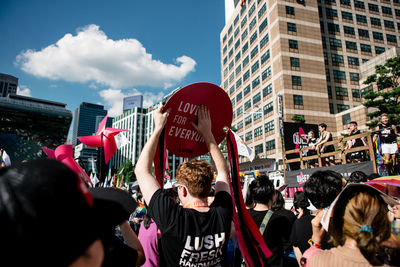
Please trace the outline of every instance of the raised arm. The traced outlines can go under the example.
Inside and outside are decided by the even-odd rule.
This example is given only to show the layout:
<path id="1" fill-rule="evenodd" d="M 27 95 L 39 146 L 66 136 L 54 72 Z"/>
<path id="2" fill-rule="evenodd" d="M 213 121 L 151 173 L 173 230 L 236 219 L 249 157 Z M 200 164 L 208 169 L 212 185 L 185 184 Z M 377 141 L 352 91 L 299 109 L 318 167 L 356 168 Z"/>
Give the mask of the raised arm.
<path id="1" fill-rule="evenodd" d="M 191 121 L 191 125 L 202 135 L 204 139 L 211 156 L 215 164 L 217 172 L 216 182 L 215 187 L 215 192 L 224 191 L 230 193 L 229 180 L 229 172 L 228 168 L 227 163 L 220 150 L 216 142 L 211 130 L 211 120 L 209 110 L 204 105 L 200 105 L 198 112 L 198 123 L 197 125 L 192 122 Z"/>
<path id="2" fill-rule="evenodd" d="M 136 177 L 145 201 L 149 204 L 153 195 L 160 187 L 156 179 L 152 174 L 152 164 L 156 151 L 160 135 L 167 121 L 167 118 L 169 114 L 169 110 L 162 112 L 162 107 L 159 107 L 154 113 L 154 117 L 155 127 L 153 132 L 149 139 L 145 145 L 140 155 L 136 165 L 135 171 Z"/>

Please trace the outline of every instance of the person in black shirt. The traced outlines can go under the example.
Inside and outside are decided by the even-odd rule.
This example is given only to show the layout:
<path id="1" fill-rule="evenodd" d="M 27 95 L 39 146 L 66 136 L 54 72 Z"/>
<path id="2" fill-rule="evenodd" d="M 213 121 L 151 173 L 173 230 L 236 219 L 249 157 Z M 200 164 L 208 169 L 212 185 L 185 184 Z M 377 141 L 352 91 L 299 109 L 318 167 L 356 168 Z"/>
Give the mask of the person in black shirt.
<path id="1" fill-rule="evenodd" d="M 332 135 L 331 133 L 327 131 L 327 126 L 325 123 L 321 123 L 320 125 L 319 123 L 319 130 L 320 132 L 319 137 L 316 142 L 312 145 L 312 149 L 314 149 L 320 152 L 321 154 L 335 151 L 335 147 L 331 144 L 329 145 L 325 144 L 333 140 Z M 330 157 L 326 157 L 322 158 L 323 164 L 323 166 L 334 166 L 335 164 L 334 160 L 334 156 L 328 156 Z"/>
<path id="2" fill-rule="evenodd" d="M 317 171 L 313 173 L 304 185 L 304 191 L 305 195 L 318 210 L 322 210 L 328 207 L 335 199 L 342 189 L 342 176 L 336 172 L 328 170 L 329 171 Z M 314 217 L 314 214 L 308 214 L 302 216 L 300 219 L 296 220 L 292 227 L 291 240 L 298 263 L 301 266 L 300 262 L 303 254 L 310 246 L 308 242 L 312 235 L 312 228 L 311 221 Z M 323 249 L 329 249 L 333 245 L 328 243 L 329 239 L 329 235 L 325 235 L 321 247 Z"/>
<path id="3" fill-rule="evenodd" d="M 365 159 L 365 151 L 355 151 L 357 152 L 353 152 L 346 154 L 346 159 L 348 163 L 354 162 L 360 162 Z M 359 138 L 351 140 L 348 140 L 345 147 L 345 150 L 349 150 L 349 149 L 357 147 L 365 146 L 368 144 L 367 143 L 364 137 L 363 138 Z M 357 122 L 353 121 L 349 123 L 348 135 L 350 136 L 357 135 L 361 133 L 359 129 L 358 131 L 358 126 Z"/>
<path id="4" fill-rule="evenodd" d="M 161 240 L 160 266 L 219 266 L 224 262 L 230 233 L 233 210 L 229 184 L 229 174 L 227 164 L 217 144 L 211 131 L 211 120 L 209 111 L 205 106 L 201 105 L 198 110 L 198 124 L 191 124 L 203 137 L 216 167 L 217 175 L 215 186 L 215 197 L 212 205 L 208 206 L 207 198 L 210 192 L 213 175 L 212 167 L 204 161 L 194 160 L 181 164 L 178 168 L 176 176 L 177 180 L 176 187 L 181 205 L 177 204 L 174 200 L 160 190 L 160 186 L 151 171 L 152 163 L 160 135 L 167 121 L 169 110 L 163 112 L 161 106 L 154 114 L 155 129 L 144 147 L 136 165 L 135 173 L 145 201 L 149 203 L 148 208 L 149 215 L 153 218 L 161 232 Z"/>
<path id="5" fill-rule="evenodd" d="M 291 227 L 290 222 L 287 217 L 280 215 L 275 212 L 272 212 L 271 208 L 275 191 L 272 183 L 266 175 L 260 175 L 257 179 L 253 180 L 249 186 L 250 194 L 255 205 L 254 208 L 248 210 L 250 214 L 262 234 L 264 241 L 268 248 L 273 254 L 270 258 L 263 257 L 263 263 L 267 266 L 283 266 L 284 262 L 284 243 L 288 237 L 289 230 Z"/>
<path id="6" fill-rule="evenodd" d="M 383 154 L 385 158 L 385 166 L 386 164 L 390 176 L 391 175 L 395 174 L 397 162 L 398 147 L 397 144 L 397 130 L 395 126 L 389 123 L 389 119 L 387 113 L 382 113 L 380 119 L 380 124 L 377 126 L 376 131 L 379 132 L 373 136 L 374 142 L 379 134 Z"/>

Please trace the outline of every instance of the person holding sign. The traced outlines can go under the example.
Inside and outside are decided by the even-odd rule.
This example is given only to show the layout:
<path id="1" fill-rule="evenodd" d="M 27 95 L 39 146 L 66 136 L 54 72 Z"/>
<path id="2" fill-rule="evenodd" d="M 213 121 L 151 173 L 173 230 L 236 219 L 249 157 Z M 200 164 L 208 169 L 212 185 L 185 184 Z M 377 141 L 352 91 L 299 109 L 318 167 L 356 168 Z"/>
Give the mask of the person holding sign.
<path id="1" fill-rule="evenodd" d="M 156 179 L 152 174 L 152 161 L 155 155 L 160 136 L 167 122 L 171 109 L 165 110 L 161 107 L 154 113 L 155 128 L 150 138 L 144 147 L 136 165 L 135 173 L 145 201 L 148 205 L 149 215 L 153 218 L 161 232 L 161 247 L 163 252 L 160 256 L 160 265 L 167 266 L 221 266 L 225 257 L 230 233 L 233 209 L 229 186 L 229 174 L 227 164 L 216 142 L 211 130 L 211 122 L 210 113 L 207 107 L 200 105 L 198 111 L 198 124 L 191 122 L 191 126 L 202 136 L 216 167 L 217 173 L 215 188 L 215 198 L 210 207 L 207 203 L 207 198 L 211 189 L 211 184 L 213 177 L 212 167 L 204 161 L 194 160 L 181 164 L 178 168 L 176 186 L 181 206 L 174 202 L 172 198 L 163 193 Z"/>

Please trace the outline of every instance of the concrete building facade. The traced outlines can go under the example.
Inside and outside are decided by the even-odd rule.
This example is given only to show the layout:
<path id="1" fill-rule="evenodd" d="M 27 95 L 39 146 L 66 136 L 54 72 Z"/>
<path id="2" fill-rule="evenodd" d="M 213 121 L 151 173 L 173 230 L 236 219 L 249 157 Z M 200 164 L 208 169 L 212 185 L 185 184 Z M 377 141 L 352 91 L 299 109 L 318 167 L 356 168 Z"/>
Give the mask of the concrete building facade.
<path id="1" fill-rule="evenodd" d="M 6 97 L 10 94 L 16 94 L 17 92 L 18 82 L 18 78 L 10 75 L 0 73 L 0 97 Z"/>

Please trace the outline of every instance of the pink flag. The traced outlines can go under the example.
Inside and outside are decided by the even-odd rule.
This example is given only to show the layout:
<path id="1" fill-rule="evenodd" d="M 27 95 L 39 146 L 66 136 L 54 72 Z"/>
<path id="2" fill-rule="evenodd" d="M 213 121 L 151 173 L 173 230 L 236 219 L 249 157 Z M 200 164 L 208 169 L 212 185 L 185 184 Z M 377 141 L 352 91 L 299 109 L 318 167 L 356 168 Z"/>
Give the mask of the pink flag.
<path id="1" fill-rule="evenodd" d="M 79 176 L 89 184 L 93 185 L 91 181 L 89 176 L 86 173 L 74 159 L 73 160 L 72 153 L 73 155 L 72 145 L 60 145 L 54 150 L 49 149 L 42 146 L 42 150 L 46 153 L 49 158 L 55 159 L 61 162 L 66 165 Z"/>

